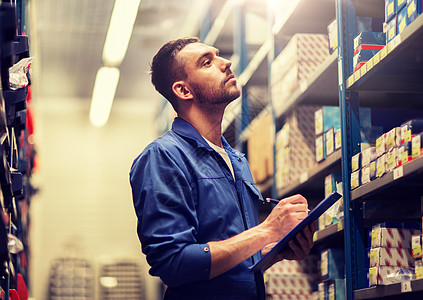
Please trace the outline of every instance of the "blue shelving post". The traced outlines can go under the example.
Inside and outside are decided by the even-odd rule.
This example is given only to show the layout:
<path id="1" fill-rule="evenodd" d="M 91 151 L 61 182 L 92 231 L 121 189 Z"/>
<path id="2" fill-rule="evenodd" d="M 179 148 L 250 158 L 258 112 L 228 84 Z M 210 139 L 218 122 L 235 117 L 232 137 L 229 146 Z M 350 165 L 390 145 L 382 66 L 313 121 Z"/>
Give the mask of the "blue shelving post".
<path id="1" fill-rule="evenodd" d="M 239 59 L 237 67 L 235 71 L 238 75 L 242 73 L 247 66 L 248 62 L 248 46 L 246 42 L 245 25 L 245 8 L 244 4 L 237 1 L 234 5 L 234 53 Z M 238 134 L 244 130 L 248 126 L 250 122 L 250 115 L 248 99 L 247 93 L 247 89 L 244 84 L 241 88 L 241 116 L 236 121 L 236 129 Z M 243 151 L 247 149 L 242 149 Z"/>
<path id="2" fill-rule="evenodd" d="M 365 287 L 366 281 L 365 258 L 365 236 L 363 224 L 363 218 L 362 203 L 354 202 L 350 202 L 350 191 L 351 157 L 360 151 L 360 136 L 359 113 L 358 93 L 346 90 L 346 80 L 352 73 L 353 41 L 355 34 L 355 8 L 353 4 L 350 0 L 336 0 L 336 13 L 337 17 L 339 49 L 338 56 L 339 101 L 341 116 L 342 146 L 342 168 L 343 188 L 345 235 L 346 291 L 346 296 L 348 300 L 353 299 L 353 291 Z"/>

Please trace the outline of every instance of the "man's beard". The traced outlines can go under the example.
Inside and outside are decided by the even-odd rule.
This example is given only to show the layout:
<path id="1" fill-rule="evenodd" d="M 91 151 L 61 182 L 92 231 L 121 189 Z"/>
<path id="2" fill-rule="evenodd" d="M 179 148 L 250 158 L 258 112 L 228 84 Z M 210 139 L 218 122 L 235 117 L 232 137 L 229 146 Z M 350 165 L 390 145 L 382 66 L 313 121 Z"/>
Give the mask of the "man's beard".
<path id="1" fill-rule="evenodd" d="M 225 82 L 223 82 L 221 87 L 217 88 L 213 88 L 201 86 L 195 83 L 190 82 L 190 84 L 200 104 L 207 105 L 227 105 L 236 99 L 240 96 L 240 92 L 238 88 L 236 89 L 229 89 L 225 86 Z"/>

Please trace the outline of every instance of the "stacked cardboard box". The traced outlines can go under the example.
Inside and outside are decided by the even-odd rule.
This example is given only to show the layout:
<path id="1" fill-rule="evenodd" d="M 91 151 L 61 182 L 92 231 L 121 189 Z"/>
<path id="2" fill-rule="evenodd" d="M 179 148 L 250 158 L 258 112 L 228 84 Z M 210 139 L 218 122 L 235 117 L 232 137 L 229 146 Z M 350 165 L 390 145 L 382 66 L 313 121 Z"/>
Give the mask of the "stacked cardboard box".
<path id="1" fill-rule="evenodd" d="M 338 248 L 330 248 L 325 250 L 321 254 L 321 263 L 320 268 L 322 281 L 318 285 L 318 295 L 319 300 L 333 299 L 336 300 L 345 300 L 345 266 L 344 249 Z"/>
<path id="2" fill-rule="evenodd" d="M 314 113 L 318 106 L 298 106 L 288 116 L 285 123 L 282 128 L 277 134 L 275 147 L 276 157 L 276 184 L 278 188 L 282 188 L 300 179 L 303 173 L 316 165 L 314 158 L 315 149 L 314 148 Z"/>
<path id="3" fill-rule="evenodd" d="M 422 0 L 385 0 L 385 12 L 386 34 L 386 39 L 388 43 L 398 35 L 422 13 Z"/>
<path id="4" fill-rule="evenodd" d="M 272 99 L 275 106 L 276 107 L 290 97 L 293 92 L 301 88 L 306 82 L 309 77 L 326 58 L 329 54 L 328 47 L 328 40 L 326 35 L 322 34 L 295 34 L 284 49 L 275 59 L 271 65 L 271 81 Z"/>
<path id="5" fill-rule="evenodd" d="M 415 262 L 412 256 L 412 237 L 415 235 L 421 235 L 421 230 L 418 229 L 420 225 L 404 223 L 383 223 L 373 226 L 369 233 L 370 247 L 368 250 L 368 274 L 369 286 L 380 285 L 385 285 L 402 281 L 406 277 L 412 279 L 414 278 L 414 269 Z"/>
<path id="6" fill-rule="evenodd" d="M 268 178 L 273 175 L 274 169 L 273 164 L 274 150 L 273 150 L 275 131 L 272 115 L 270 114 L 256 120 L 252 126 L 252 130 L 248 140 L 248 144 L 247 148 L 250 167 L 255 182 L 259 183 L 264 181 Z"/>
<path id="7" fill-rule="evenodd" d="M 266 284 L 266 293 L 269 299 L 310 299 L 316 282 L 318 281 L 317 258 L 315 255 L 309 255 L 304 261 L 284 260 L 275 264 L 265 272 Z"/>

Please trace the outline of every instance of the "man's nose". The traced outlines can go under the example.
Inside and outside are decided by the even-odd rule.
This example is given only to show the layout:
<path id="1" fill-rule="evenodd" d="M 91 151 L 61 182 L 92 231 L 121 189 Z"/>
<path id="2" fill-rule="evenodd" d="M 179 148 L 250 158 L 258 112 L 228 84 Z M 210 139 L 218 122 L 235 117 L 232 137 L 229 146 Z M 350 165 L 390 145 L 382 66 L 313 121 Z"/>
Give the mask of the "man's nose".
<path id="1" fill-rule="evenodd" d="M 230 68 L 232 64 L 233 63 L 229 60 L 224 58 L 221 58 L 221 68 L 223 72 L 227 72 L 225 71 Z"/>

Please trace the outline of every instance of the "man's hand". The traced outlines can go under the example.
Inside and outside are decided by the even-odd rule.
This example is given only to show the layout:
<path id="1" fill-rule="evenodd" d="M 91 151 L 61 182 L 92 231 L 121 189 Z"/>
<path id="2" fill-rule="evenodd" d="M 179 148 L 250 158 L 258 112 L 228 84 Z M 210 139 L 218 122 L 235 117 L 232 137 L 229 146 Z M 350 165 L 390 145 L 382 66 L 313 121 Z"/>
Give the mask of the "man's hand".
<path id="1" fill-rule="evenodd" d="M 310 251 L 314 244 L 313 241 L 313 235 L 316 229 L 315 223 L 311 222 L 309 225 L 304 227 L 301 231 L 297 233 L 295 237 L 288 243 L 289 247 L 287 247 L 274 258 L 264 269 L 265 270 L 267 269 L 277 262 L 285 259 L 288 260 L 303 260 L 309 255 Z M 276 242 L 268 245 L 262 249 L 262 255 L 267 254 L 276 244 Z"/>

